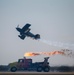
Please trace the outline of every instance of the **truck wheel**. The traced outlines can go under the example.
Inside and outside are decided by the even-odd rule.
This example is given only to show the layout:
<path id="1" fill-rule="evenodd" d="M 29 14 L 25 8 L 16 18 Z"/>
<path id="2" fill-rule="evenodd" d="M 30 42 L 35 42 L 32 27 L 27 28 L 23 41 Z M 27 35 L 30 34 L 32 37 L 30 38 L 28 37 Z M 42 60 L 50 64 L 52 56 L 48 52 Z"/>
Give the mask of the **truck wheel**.
<path id="1" fill-rule="evenodd" d="M 49 72 L 50 68 L 51 67 L 44 67 L 43 71 L 44 69 L 44 72 Z"/>
<path id="2" fill-rule="evenodd" d="M 37 69 L 37 72 L 41 72 L 42 71 L 42 67 L 39 66 Z"/>
<path id="3" fill-rule="evenodd" d="M 11 70 L 11 72 L 14 72 L 18 69 L 16 67 L 12 67 Z"/>

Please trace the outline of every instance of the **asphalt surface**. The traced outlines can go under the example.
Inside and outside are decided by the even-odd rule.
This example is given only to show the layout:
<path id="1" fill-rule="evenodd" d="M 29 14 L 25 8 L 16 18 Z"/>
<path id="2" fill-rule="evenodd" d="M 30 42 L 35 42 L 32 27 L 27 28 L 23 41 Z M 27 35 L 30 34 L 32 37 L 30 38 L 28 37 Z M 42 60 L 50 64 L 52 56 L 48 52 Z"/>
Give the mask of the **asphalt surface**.
<path id="1" fill-rule="evenodd" d="M 0 72 L 0 75 L 74 75 L 74 72 Z"/>

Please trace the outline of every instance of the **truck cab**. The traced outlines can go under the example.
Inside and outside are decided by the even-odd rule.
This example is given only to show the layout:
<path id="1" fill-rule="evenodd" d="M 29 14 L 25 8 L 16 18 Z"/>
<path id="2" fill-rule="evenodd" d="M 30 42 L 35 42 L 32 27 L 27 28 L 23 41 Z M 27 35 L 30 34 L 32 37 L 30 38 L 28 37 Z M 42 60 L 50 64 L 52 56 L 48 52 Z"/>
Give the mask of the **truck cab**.
<path id="1" fill-rule="evenodd" d="M 29 68 L 29 67 L 32 63 L 32 59 L 19 59 L 18 62 L 17 66 L 18 68 L 22 68 L 26 69 Z"/>

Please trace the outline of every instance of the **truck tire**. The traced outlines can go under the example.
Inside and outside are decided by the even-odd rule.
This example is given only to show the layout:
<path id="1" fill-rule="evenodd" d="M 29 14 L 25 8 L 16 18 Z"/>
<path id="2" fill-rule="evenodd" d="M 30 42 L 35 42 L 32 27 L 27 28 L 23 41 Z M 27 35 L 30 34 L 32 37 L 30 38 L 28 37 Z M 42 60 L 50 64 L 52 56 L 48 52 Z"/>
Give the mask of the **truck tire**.
<path id="1" fill-rule="evenodd" d="M 49 72 L 50 68 L 51 67 L 45 67 L 43 68 L 44 72 Z"/>
<path id="2" fill-rule="evenodd" d="M 10 72 L 16 72 L 17 70 L 17 68 L 16 67 L 12 67 L 10 70 L 12 71 Z"/>
<path id="3" fill-rule="evenodd" d="M 41 72 L 42 71 L 42 67 L 40 66 L 38 67 L 37 68 L 37 72 Z"/>

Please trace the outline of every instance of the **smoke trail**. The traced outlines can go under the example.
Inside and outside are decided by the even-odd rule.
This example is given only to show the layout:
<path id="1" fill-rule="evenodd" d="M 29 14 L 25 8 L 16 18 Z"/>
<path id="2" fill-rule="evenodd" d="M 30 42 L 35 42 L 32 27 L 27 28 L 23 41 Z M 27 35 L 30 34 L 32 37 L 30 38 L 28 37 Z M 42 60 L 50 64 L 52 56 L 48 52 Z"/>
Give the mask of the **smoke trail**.
<path id="1" fill-rule="evenodd" d="M 40 41 L 47 44 L 51 46 L 55 46 L 60 47 L 67 49 L 74 49 L 74 44 L 65 43 L 57 42 L 48 41 L 43 39 L 38 40 Z"/>

